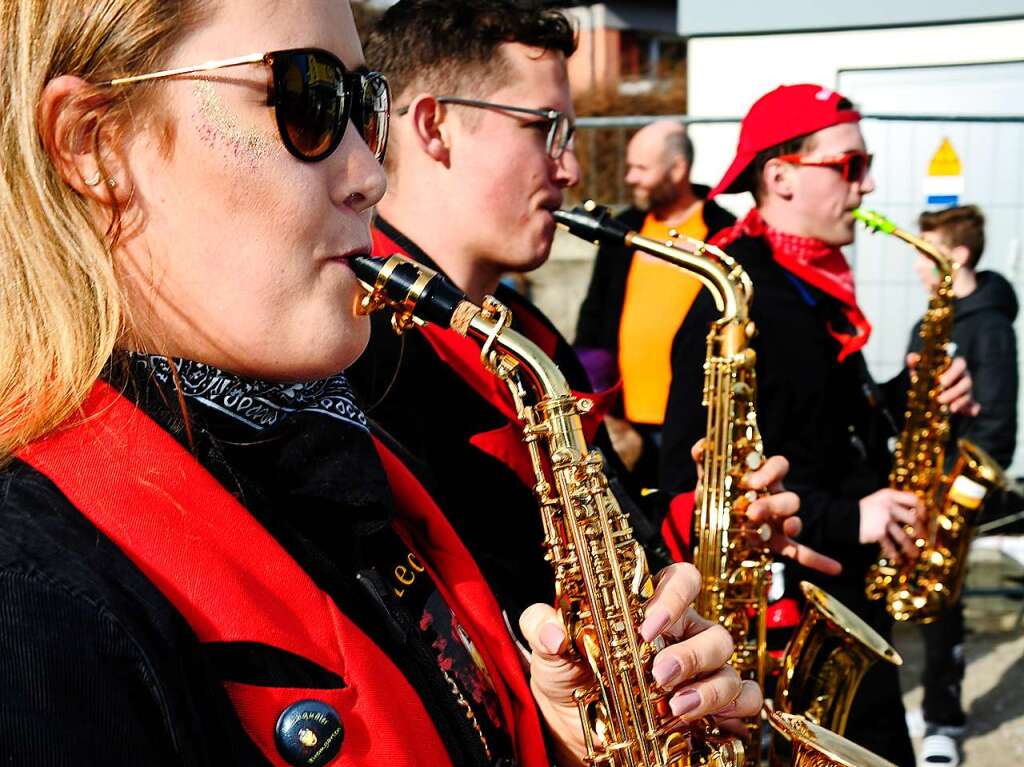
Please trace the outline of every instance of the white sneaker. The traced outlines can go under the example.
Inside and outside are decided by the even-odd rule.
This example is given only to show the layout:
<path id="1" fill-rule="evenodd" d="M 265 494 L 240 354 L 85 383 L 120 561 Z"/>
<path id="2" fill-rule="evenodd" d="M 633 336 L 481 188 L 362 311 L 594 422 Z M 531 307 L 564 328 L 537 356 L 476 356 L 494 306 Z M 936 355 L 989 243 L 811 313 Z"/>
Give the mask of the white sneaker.
<path id="1" fill-rule="evenodd" d="M 927 731 L 927 727 L 921 706 L 916 708 L 907 710 L 905 718 L 910 737 L 915 739 L 924 737 Z"/>
<path id="2" fill-rule="evenodd" d="M 961 763 L 960 747 L 958 739 L 942 733 L 933 733 L 923 737 L 921 753 L 919 760 L 919 767 L 958 767 Z"/>

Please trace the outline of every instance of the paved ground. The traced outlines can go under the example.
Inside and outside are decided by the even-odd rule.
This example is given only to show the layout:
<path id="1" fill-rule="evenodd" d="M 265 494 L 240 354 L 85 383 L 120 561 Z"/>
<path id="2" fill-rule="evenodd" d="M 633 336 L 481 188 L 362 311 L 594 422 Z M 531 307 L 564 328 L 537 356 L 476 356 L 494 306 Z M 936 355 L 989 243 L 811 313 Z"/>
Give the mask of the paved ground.
<path id="1" fill-rule="evenodd" d="M 965 648 L 968 665 L 963 691 L 963 702 L 968 715 L 968 734 L 965 746 L 965 767 L 1016 767 L 1024 764 L 1024 627 L 1016 623 L 1023 602 L 994 596 L 968 597 L 965 606 L 969 633 Z M 914 626 L 899 626 L 894 642 L 904 658 L 903 679 L 904 698 L 915 746 L 919 748 L 923 725 L 919 714 L 923 692 L 920 682 L 923 659 L 919 635 Z M 1006 576 L 1024 572 L 1024 567 L 996 544 L 991 548 L 976 547 L 972 552 L 969 585 L 975 588 L 988 588 L 1007 584 Z"/>

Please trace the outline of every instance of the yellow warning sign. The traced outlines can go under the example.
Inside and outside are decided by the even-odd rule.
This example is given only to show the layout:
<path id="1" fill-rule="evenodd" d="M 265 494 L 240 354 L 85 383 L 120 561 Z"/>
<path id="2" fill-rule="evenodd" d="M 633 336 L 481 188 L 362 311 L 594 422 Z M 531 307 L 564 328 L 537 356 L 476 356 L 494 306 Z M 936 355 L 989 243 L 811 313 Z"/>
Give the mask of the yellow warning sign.
<path id="1" fill-rule="evenodd" d="M 928 171 L 928 176 L 961 176 L 962 172 L 960 160 L 947 136 L 943 141 L 931 160 Z"/>

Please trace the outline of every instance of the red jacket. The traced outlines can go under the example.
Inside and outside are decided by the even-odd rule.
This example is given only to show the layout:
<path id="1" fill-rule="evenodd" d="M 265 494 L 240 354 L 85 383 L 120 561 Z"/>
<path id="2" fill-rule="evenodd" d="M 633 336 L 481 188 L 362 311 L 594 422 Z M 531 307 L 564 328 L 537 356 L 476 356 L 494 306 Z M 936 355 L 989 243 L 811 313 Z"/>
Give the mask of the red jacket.
<path id="1" fill-rule="evenodd" d="M 312 697 L 339 712 L 341 752 L 327 763 L 339 765 L 443 765 L 451 760 L 416 692 L 389 659 L 319 588 L 273 537 L 191 455 L 138 408 L 101 381 L 83 407 L 85 418 L 29 446 L 18 456 L 51 479 L 74 506 L 119 547 L 186 618 L 201 642 L 252 642 L 268 645 L 306 659 L 345 680 L 336 690 L 224 683 L 245 731 L 272 765 L 287 766 L 274 740 L 278 718 L 287 708 Z M 399 513 L 394 527 L 425 565 L 481 655 L 497 693 L 506 722 L 512 723 L 517 757 L 522 765 L 547 765 L 539 720 L 516 648 L 503 625 L 501 615 L 476 566 L 431 499 L 387 447 L 377 443 L 379 453 L 391 480 Z"/>

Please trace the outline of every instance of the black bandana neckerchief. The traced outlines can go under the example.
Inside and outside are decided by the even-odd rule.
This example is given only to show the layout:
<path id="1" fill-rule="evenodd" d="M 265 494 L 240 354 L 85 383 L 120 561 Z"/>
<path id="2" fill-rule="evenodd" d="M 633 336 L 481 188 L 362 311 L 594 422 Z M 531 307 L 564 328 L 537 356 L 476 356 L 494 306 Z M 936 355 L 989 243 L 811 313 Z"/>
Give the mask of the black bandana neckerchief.
<path id="1" fill-rule="evenodd" d="M 330 539 L 331 554 L 352 557 L 357 551 L 351 536 L 372 534 L 385 527 L 391 518 L 393 503 L 387 479 L 371 439 L 366 419 L 343 373 L 315 382 L 283 384 L 245 378 L 199 362 L 135 353 L 127 355 L 127 380 L 137 390 L 137 402 L 195 454 L 206 467 L 271 529 L 276 526 L 268 511 L 274 508 L 292 517 L 289 521 L 304 536 L 323 544 Z"/>

